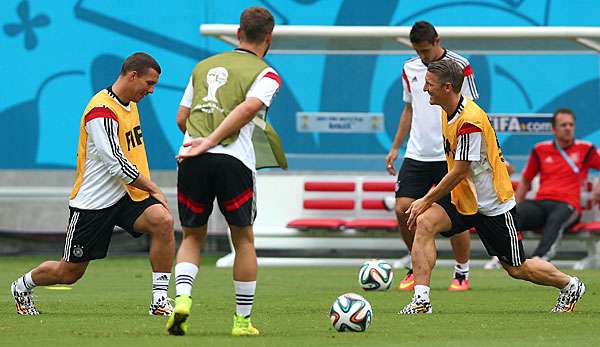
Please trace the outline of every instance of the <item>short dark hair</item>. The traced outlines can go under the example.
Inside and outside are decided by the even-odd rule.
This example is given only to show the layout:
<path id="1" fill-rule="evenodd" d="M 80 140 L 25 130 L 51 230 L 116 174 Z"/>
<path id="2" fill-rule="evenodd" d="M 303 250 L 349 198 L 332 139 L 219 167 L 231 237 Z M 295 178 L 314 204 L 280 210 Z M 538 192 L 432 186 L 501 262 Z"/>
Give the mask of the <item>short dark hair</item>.
<path id="1" fill-rule="evenodd" d="M 438 33 L 432 24 L 428 22 L 424 21 L 417 21 L 412 27 L 409 36 L 411 43 L 429 42 L 429 43 L 433 44 L 438 37 Z"/>
<path id="2" fill-rule="evenodd" d="M 558 114 L 570 114 L 573 118 L 574 122 L 576 119 L 574 112 L 571 109 L 567 108 L 560 108 L 555 111 L 554 112 L 551 120 L 552 122 L 552 127 L 554 128 L 556 124 L 556 119 Z"/>
<path id="3" fill-rule="evenodd" d="M 428 66 L 427 71 L 437 76 L 439 82 L 443 84 L 448 83 L 452 84 L 452 88 L 455 93 L 460 93 L 464 79 L 463 69 L 454 61 L 449 59 L 443 59 L 430 63 Z"/>
<path id="4" fill-rule="evenodd" d="M 274 19 L 271 13 L 265 8 L 256 6 L 245 9 L 240 16 L 240 40 L 252 43 L 259 43 L 263 41 L 267 35 L 273 31 L 274 25 Z"/>
<path id="5" fill-rule="evenodd" d="M 123 63 L 121 68 L 120 75 L 124 76 L 131 71 L 135 71 L 140 75 L 144 75 L 149 69 L 153 69 L 159 74 L 161 73 L 161 69 L 157 61 L 153 57 L 146 53 L 142 52 L 137 52 L 128 57 Z"/>

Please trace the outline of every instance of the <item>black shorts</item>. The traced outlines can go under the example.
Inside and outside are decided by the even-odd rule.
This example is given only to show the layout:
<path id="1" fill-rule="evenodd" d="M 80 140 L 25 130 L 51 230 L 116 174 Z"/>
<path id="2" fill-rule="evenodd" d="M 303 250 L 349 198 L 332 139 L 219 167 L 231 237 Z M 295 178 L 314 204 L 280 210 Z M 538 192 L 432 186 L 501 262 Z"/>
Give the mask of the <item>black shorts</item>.
<path id="1" fill-rule="evenodd" d="M 253 171 L 249 169 L 239 160 L 232 156 L 226 154 L 206 153 L 199 156 L 189 158 L 180 163 L 178 169 L 178 209 L 181 225 L 185 227 L 199 227 L 207 224 L 209 216 L 212 212 L 213 202 L 216 197 L 221 211 L 229 225 L 244 226 L 252 225 L 256 217 L 255 179 Z"/>
<path id="2" fill-rule="evenodd" d="M 106 256 L 115 225 L 120 227 L 135 237 L 139 237 L 143 234 L 133 230 L 134 224 L 138 217 L 149 207 L 160 202 L 154 198 L 150 197 L 142 201 L 134 202 L 127 193 L 115 205 L 103 209 L 95 210 L 86 210 L 69 207 L 70 214 L 64 250 L 63 260 L 70 262 L 77 263 L 106 257 Z"/>
<path id="3" fill-rule="evenodd" d="M 431 162 L 419 161 L 409 158 L 405 158 L 398 174 L 396 185 L 396 197 L 406 197 L 416 199 L 423 197 L 430 190 L 432 186 L 438 184 L 447 173 L 447 161 L 437 161 Z"/>
<path id="4" fill-rule="evenodd" d="M 471 215 L 464 215 L 458 212 L 456 208 L 451 202 L 445 201 L 441 201 L 437 203 L 444 208 L 452 223 L 452 229 L 446 233 L 454 234 L 473 227 L 475 228 L 489 255 L 496 256 L 503 262 L 513 266 L 519 266 L 525 261 L 525 257 L 520 234 L 517 232 L 516 209 L 514 207 L 510 210 L 502 214 L 494 216 L 488 216 L 478 213 Z"/>

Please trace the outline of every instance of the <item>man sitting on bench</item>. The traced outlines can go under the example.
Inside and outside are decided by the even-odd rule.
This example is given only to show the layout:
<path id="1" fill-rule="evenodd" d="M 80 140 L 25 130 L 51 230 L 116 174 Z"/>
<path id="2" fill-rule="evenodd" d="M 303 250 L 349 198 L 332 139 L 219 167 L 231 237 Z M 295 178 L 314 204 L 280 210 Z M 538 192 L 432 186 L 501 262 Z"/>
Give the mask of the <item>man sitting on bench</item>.
<path id="1" fill-rule="evenodd" d="M 582 209 L 580 200 L 582 184 L 587 180 L 590 168 L 600 170 L 600 154 L 592 143 L 575 139 L 575 115 L 570 109 L 562 108 L 555 111 L 552 118 L 552 127 L 554 135 L 554 140 L 541 142 L 536 145 L 530 155 L 527 165 L 522 173 L 520 182 L 515 193 L 517 204 L 518 230 L 542 230 L 542 238 L 531 257 L 549 260 L 555 256 L 557 245 L 565 231 L 579 221 Z M 539 187 L 534 200 L 525 199 L 525 195 L 530 190 L 532 181 L 539 173 L 540 177 Z M 596 184 L 593 191 L 593 201 L 600 201 L 600 185 Z"/>

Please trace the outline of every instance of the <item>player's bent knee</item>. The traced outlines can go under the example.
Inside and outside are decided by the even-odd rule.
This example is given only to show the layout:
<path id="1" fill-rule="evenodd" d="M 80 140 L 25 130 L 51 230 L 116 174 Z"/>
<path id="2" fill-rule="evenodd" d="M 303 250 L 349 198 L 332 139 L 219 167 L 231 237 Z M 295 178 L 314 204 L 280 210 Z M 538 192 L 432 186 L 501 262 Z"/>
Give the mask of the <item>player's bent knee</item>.
<path id="1" fill-rule="evenodd" d="M 395 213 L 400 217 L 404 217 L 406 220 L 405 213 L 406 211 L 410 205 L 407 205 L 400 203 L 397 202 L 395 206 Z"/>
<path id="2" fill-rule="evenodd" d="M 151 233 L 158 233 L 166 235 L 172 235 L 173 223 L 174 223 L 172 215 L 166 210 L 164 210 L 159 213 L 154 214 L 150 220 Z"/>
<path id="3" fill-rule="evenodd" d="M 70 267 L 63 267 L 62 272 L 62 277 L 61 275 L 62 280 L 62 284 L 68 284 L 68 285 L 76 283 L 80 278 L 82 278 L 85 272 L 85 268 L 81 268 L 69 266 Z"/>
<path id="4" fill-rule="evenodd" d="M 506 266 L 504 267 L 507 272 L 512 278 L 519 279 L 526 279 L 528 278 L 527 274 L 527 270 L 524 265 L 525 264 L 521 264 L 521 265 L 517 267 L 513 266 Z"/>
<path id="5" fill-rule="evenodd" d="M 423 215 L 418 216 L 416 221 L 417 229 L 417 234 L 419 234 L 425 236 L 435 236 L 437 233 L 434 222 L 430 216 L 425 215 L 421 214 Z"/>

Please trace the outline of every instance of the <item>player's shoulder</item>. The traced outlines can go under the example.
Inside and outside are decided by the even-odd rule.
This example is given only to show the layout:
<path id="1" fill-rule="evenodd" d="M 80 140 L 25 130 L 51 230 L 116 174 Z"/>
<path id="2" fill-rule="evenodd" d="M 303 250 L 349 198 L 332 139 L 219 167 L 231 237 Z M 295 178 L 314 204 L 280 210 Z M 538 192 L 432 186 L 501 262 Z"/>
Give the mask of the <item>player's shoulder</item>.
<path id="1" fill-rule="evenodd" d="M 445 57 L 458 63 L 464 68 L 466 66 L 470 64 L 468 60 L 468 59 L 453 51 L 447 49 L 445 53 Z"/>
<path id="2" fill-rule="evenodd" d="M 547 141 L 542 141 L 535 144 L 534 146 L 534 150 L 545 150 L 554 146 L 553 143 L 553 141 L 549 140 L 545 140 Z"/>
<path id="3" fill-rule="evenodd" d="M 421 59 L 417 56 L 415 56 L 408 59 L 404 62 L 404 68 L 407 69 L 415 68 L 420 67 L 423 65 Z"/>
<path id="4" fill-rule="evenodd" d="M 594 146 L 595 145 L 591 142 L 583 140 L 576 139 L 574 142 L 575 145 L 579 147 L 584 148 L 586 149 Z"/>
<path id="5" fill-rule="evenodd" d="M 474 101 L 470 98 L 465 96 L 463 96 L 463 103 L 465 110 L 466 111 L 470 114 L 476 115 L 479 116 L 485 116 L 487 115 L 485 111 Z"/>

